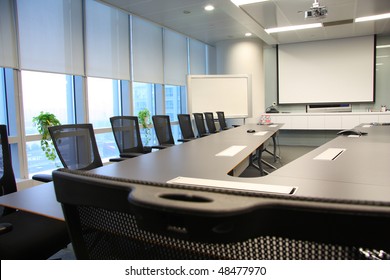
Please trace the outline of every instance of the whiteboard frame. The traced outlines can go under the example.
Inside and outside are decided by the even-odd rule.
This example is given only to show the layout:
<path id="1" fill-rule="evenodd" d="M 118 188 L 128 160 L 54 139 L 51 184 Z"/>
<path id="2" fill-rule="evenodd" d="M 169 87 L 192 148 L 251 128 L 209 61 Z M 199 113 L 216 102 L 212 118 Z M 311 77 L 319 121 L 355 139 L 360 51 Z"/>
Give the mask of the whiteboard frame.
<path id="1" fill-rule="evenodd" d="M 187 75 L 187 84 L 188 100 L 187 98 L 188 112 L 189 114 L 196 113 L 213 112 L 215 116 L 217 111 L 224 111 L 226 118 L 244 118 L 252 117 L 251 94 L 251 76 L 247 74 L 237 74 L 233 75 Z M 214 79 L 219 81 L 222 83 L 227 79 L 236 79 L 245 80 L 247 89 L 245 96 L 240 96 L 245 98 L 246 105 L 244 109 L 246 111 L 241 114 L 230 114 L 228 110 L 222 106 L 218 109 L 211 110 L 207 109 L 203 110 L 193 110 L 194 102 L 194 95 L 193 84 L 195 80 L 198 81 L 201 79 Z M 213 91 L 217 94 L 219 94 L 219 91 Z M 223 98 L 222 94 L 220 97 Z"/>

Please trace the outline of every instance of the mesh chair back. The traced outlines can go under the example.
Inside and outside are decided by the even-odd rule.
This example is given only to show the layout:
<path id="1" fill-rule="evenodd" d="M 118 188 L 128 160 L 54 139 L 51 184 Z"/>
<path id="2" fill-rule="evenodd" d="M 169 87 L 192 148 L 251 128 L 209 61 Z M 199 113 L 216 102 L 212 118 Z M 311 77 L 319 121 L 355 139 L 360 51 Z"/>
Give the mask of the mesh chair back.
<path id="1" fill-rule="evenodd" d="M 216 133 L 217 131 L 214 120 L 214 117 L 212 112 L 205 112 L 204 114 L 205 118 L 209 133 Z"/>
<path id="2" fill-rule="evenodd" d="M 174 139 L 172 133 L 170 122 L 170 119 L 168 115 L 156 115 L 152 116 L 152 118 L 153 123 L 155 132 L 159 143 L 161 145 L 173 145 L 175 144 Z"/>
<path id="3" fill-rule="evenodd" d="M 191 118 L 189 114 L 178 114 L 178 119 L 181 132 L 184 139 L 191 139 L 195 138 L 194 132 L 193 131 L 191 122 Z"/>
<path id="4" fill-rule="evenodd" d="M 388 227 L 389 217 L 380 211 L 367 215 L 358 213 L 354 207 L 344 202 L 329 202 L 306 199 L 291 199 L 284 196 L 236 193 L 208 187 L 182 186 L 135 181 L 102 176 L 69 170 L 53 171 L 54 183 L 57 199 L 62 205 L 76 255 L 80 259 L 360 259 L 362 255 L 359 250 L 360 245 L 388 250 L 390 246 L 388 242 L 389 231 Z M 369 238 L 373 234 L 376 238 Z"/>
<path id="5" fill-rule="evenodd" d="M 218 120 L 220 125 L 220 129 L 223 130 L 229 129 L 228 128 L 226 122 L 225 115 L 224 117 L 224 112 L 222 111 L 217 111 L 216 114 L 217 112 Z"/>
<path id="6" fill-rule="evenodd" d="M 195 124 L 198 132 L 198 136 L 201 137 L 207 135 L 206 126 L 205 128 L 204 118 L 202 113 L 193 113 L 193 115 L 195 120 Z"/>
<path id="7" fill-rule="evenodd" d="M 48 127 L 49 132 L 54 144 L 57 153 L 62 163 L 65 168 L 81 170 L 88 170 L 103 166 L 102 161 L 99 154 L 94 132 L 93 129 L 92 124 L 72 124 L 68 125 L 64 125 Z"/>
<path id="8" fill-rule="evenodd" d="M 15 192 L 17 191 L 17 188 L 13 170 L 11 157 L 8 139 L 8 134 L 6 125 L 0 125 L 0 192 L 1 190 L 0 196 Z M 2 214 L 5 215 L 13 212 L 16 210 L 8 208 L 4 208 Z"/>
<path id="9" fill-rule="evenodd" d="M 140 134 L 140 130 L 137 116 L 118 116 L 110 118 L 111 125 L 116 143 L 121 154 L 134 152 L 143 153 L 144 150 Z"/>

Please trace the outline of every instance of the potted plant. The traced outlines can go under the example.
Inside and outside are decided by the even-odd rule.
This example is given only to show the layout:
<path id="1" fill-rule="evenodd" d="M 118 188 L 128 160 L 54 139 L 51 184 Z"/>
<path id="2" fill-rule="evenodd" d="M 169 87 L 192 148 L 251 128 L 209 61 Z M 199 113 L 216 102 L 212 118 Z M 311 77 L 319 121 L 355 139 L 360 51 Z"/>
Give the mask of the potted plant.
<path id="1" fill-rule="evenodd" d="M 143 108 L 145 109 L 139 111 L 138 114 L 138 121 L 145 133 L 145 145 L 149 145 L 148 144 L 151 139 L 150 122 L 150 112 L 147 108 Z"/>
<path id="2" fill-rule="evenodd" d="M 42 136 L 41 141 L 41 148 L 45 154 L 45 155 L 49 160 L 54 161 L 56 158 L 56 154 L 54 145 L 50 137 L 49 130 L 48 132 L 48 127 L 51 126 L 59 125 L 61 124 L 59 120 L 57 119 L 55 115 L 47 112 L 43 112 L 41 111 L 39 115 L 34 117 L 33 118 L 33 122 L 34 126 L 36 126 L 39 133 Z"/>

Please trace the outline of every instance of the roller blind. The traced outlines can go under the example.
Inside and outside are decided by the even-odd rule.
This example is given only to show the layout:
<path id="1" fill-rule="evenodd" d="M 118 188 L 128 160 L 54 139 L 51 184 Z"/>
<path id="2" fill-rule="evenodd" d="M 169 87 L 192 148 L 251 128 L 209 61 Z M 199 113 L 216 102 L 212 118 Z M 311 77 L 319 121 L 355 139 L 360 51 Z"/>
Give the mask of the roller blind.
<path id="1" fill-rule="evenodd" d="M 13 1 L 9 0 L 0 0 L 0 67 L 4 67 L 17 68 L 17 54 L 16 35 L 13 4 Z"/>
<path id="2" fill-rule="evenodd" d="M 198 75 L 199 74 L 206 74 L 206 49 L 205 44 L 199 41 L 192 39 L 190 39 L 190 74 L 194 75 L 194 74 Z"/>
<path id="3" fill-rule="evenodd" d="M 187 38 L 181 34 L 165 29 L 164 32 L 164 78 L 165 84 L 178 85 L 182 86 L 186 85 L 186 76 L 188 71 Z"/>
<path id="4" fill-rule="evenodd" d="M 217 73 L 216 66 L 216 48 L 208 45 L 206 46 L 207 50 L 207 74 L 215 74 Z"/>
<path id="5" fill-rule="evenodd" d="M 132 15 L 132 27 L 133 67 L 133 75 L 134 81 L 163 84 L 163 46 L 162 27 L 161 27 Z"/>
<path id="6" fill-rule="evenodd" d="M 20 50 L 20 67 L 25 70 L 33 70 L 53 72 L 80 75 L 84 75 L 84 67 L 82 35 L 83 30 L 82 19 L 82 1 L 76 0 L 17 0 Z"/>
<path id="7" fill-rule="evenodd" d="M 97 2 L 92 0 L 86 0 L 86 75 L 90 76 L 108 78 L 123 80 L 130 80 L 130 59 L 129 36 L 130 36 L 129 15 L 119 10 Z"/>

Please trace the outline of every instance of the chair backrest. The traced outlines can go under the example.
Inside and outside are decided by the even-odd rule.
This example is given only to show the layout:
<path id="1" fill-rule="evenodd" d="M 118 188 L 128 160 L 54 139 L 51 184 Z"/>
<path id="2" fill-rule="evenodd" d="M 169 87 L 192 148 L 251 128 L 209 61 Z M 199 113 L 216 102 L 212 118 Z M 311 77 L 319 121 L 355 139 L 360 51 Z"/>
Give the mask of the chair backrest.
<path id="1" fill-rule="evenodd" d="M 143 144 L 141 138 L 138 117 L 134 116 L 116 116 L 110 118 L 110 121 L 115 140 L 120 153 L 129 153 L 134 152 L 143 153 Z"/>
<path id="2" fill-rule="evenodd" d="M 69 169 L 86 170 L 90 170 L 102 166 L 102 161 L 98 149 L 92 124 L 69 124 L 67 125 L 61 125 L 48 127 L 49 132 L 57 153 L 64 167 Z"/>
<path id="3" fill-rule="evenodd" d="M 205 120 L 206 120 L 206 124 L 208 128 L 209 133 L 216 133 L 217 131 L 214 120 L 214 117 L 212 112 L 204 112 Z"/>
<path id="4" fill-rule="evenodd" d="M 193 113 L 194 118 L 195 120 L 195 124 L 198 132 L 198 136 L 201 137 L 207 135 L 207 132 L 205 127 L 204 118 L 202 113 Z"/>
<path id="5" fill-rule="evenodd" d="M 217 114 L 218 120 L 220 125 L 220 129 L 223 130 L 229 129 L 228 128 L 226 122 L 225 115 L 224 117 L 224 112 L 222 111 L 218 111 L 216 112 Z"/>
<path id="6" fill-rule="evenodd" d="M 16 183 L 13 170 L 11 157 L 9 144 L 8 139 L 8 134 L 6 125 L 0 125 L 0 147 L 1 145 L 0 152 L 0 183 L 1 193 L 0 195 L 4 195 L 18 191 L 17 190 Z"/>
<path id="7" fill-rule="evenodd" d="M 170 119 L 168 115 L 153 115 L 152 118 L 154 128 L 158 141 L 160 145 L 173 145 L 175 144 L 171 128 Z"/>
<path id="8" fill-rule="evenodd" d="M 195 136 L 192 128 L 191 117 L 189 114 L 178 114 L 178 119 L 181 132 L 184 139 L 190 139 L 195 138 Z"/>
<path id="9" fill-rule="evenodd" d="M 179 186 L 171 184 L 134 181 L 69 170 L 59 170 L 52 172 L 57 200 L 61 203 L 77 259 L 249 259 L 353 259 L 362 257 L 358 248 L 374 248 L 386 250 L 390 248 L 388 240 L 388 230 L 375 230 L 377 226 L 381 229 L 388 229 L 389 216 L 380 214 L 374 215 L 357 214 L 355 208 L 346 203 L 341 207 L 334 207 L 333 203 L 324 203 L 306 198 L 300 199 L 291 199 L 284 196 L 269 196 L 259 193 L 246 194 L 215 189 L 211 187 Z M 369 225 L 375 228 L 368 230 L 364 227 Z M 326 206 L 330 207 L 331 211 L 327 211 Z M 370 238 L 374 233 L 376 238 Z"/>
<path id="10" fill-rule="evenodd" d="M 8 139 L 8 134 L 6 125 L 0 125 L 0 192 L 0 196 L 15 192 L 17 191 L 17 187 L 12 165 L 12 161 Z M 0 215 L 6 215 L 16 211 L 14 209 L 5 207 Z"/>

